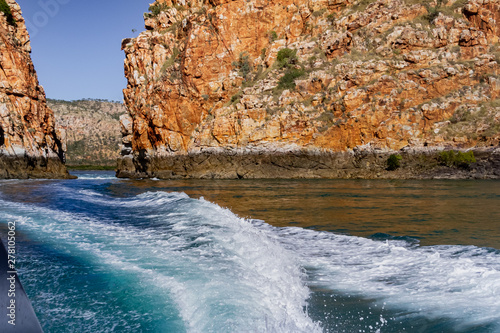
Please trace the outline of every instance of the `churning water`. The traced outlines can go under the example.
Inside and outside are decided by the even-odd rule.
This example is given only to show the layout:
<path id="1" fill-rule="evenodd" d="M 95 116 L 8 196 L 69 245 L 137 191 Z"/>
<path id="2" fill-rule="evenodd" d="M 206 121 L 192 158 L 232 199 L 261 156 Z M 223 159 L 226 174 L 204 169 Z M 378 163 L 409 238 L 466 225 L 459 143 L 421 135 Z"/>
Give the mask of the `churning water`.
<path id="1" fill-rule="evenodd" d="M 9 220 L 17 223 L 20 276 L 45 332 L 405 332 L 500 332 L 500 238 L 499 217 L 500 187 L 498 182 L 365 182 L 329 181 L 167 182 L 116 180 L 107 173 L 79 173 L 80 179 L 71 181 L 0 181 L 0 229 L 3 238 Z M 445 210 L 461 200 L 481 209 L 477 211 L 462 203 L 451 211 Z M 421 204 L 435 202 L 440 210 Z M 394 199 L 407 197 L 395 206 Z M 447 214 L 450 221 L 446 225 L 443 219 Z"/>

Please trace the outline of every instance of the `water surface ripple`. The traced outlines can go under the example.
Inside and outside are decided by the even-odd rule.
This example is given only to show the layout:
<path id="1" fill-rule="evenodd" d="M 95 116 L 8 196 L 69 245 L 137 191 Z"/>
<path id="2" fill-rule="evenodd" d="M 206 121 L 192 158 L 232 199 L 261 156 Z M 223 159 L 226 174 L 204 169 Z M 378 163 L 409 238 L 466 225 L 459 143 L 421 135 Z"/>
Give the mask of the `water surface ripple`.
<path id="1" fill-rule="evenodd" d="M 81 172 L 77 181 L 0 181 L 0 230 L 3 238 L 9 221 L 17 222 L 20 277 L 46 332 L 407 332 L 500 332 L 500 326 L 500 183 L 485 181 L 344 181 L 340 180 L 254 181 L 119 181 L 106 172 Z"/>

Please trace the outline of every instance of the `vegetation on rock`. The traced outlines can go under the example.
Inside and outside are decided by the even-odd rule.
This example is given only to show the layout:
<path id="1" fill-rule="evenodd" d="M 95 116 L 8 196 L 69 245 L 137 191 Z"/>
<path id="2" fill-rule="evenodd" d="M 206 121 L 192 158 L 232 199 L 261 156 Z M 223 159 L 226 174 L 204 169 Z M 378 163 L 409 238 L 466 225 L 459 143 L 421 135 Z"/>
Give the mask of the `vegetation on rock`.
<path id="1" fill-rule="evenodd" d="M 251 65 L 248 53 L 244 52 L 239 54 L 239 59 L 237 62 L 233 62 L 233 66 L 237 69 L 242 77 L 246 79 L 248 74 L 252 71 L 252 65 Z"/>
<path id="2" fill-rule="evenodd" d="M 391 154 L 388 159 L 387 162 L 387 170 L 389 171 L 393 171 L 399 168 L 400 168 L 401 164 L 402 156 L 398 154 Z"/>
<path id="3" fill-rule="evenodd" d="M 439 159 L 441 164 L 449 167 L 468 168 L 472 163 L 476 163 L 476 160 L 473 151 L 469 151 L 464 153 L 460 151 L 455 151 L 451 150 L 449 151 L 444 151 L 439 154 Z"/>
<path id="4" fill-rule="evenodd" d="M 277 57 L 276 59 L 278 68 L 282 69 L 284 68 L 288 68 L 292 66 L 297 64 L 298 60 L 297 55 L 297 50 L 293 50 L 288 48 L 284 48 L 277 53 Z"/>
<path id="5" fill-rule="evenodd" d="M 162 11 L 164 11 L 169 8 L 167 4 L 163 3 L 155 3 L 149 6 L 149 13 L 145 13 L 145 17 L 150 17 L 150 18 L 158 16 Z"/>
<path id="6" fill-rule="evenodd" d="M 301 69 L 291 68 L 286 71 L 284 75 L 280 78 L 278 85 L 278 89 L 292 89 L 296 87 L 295 80 L 305 74 L 305 71 Z"/>
<path id="7" fill-rule="evenodd" d="M 5 0 L 0 0 L 0 12 L 1 12 L 5 15 L 7 22 L 11 25 L 15 25 L 16 23 L 16 22 L 12 14 L 10 7 L 6 2 Z"/>

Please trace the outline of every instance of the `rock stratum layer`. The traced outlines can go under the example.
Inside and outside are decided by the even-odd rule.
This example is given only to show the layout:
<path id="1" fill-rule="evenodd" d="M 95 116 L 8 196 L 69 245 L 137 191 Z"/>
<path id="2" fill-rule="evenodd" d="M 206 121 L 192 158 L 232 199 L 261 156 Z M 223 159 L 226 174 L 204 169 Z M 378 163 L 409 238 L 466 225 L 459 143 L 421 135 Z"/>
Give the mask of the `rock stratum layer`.
<path id="1" fill-rule="evenodd" d="M 6 0 L 9 10 L 0 11 L 0 178 L 68 178 L 69 175 L 64 165 L 64 154 L 65 148 L 59 132 L 56 128 L 53 112 L 47 107 L 45 93 L 38 80 L 30 55 L 31 50 L 29 37 L 19 5 L 14 0 Z"/>
<path id="2" fill-rule="evenodd" d="M 120 154 L 119 146 L 121 141 L 119 117 L 127 113 L 122 103 L 91 99 L 72 101 L 55 100 L 49 99 L 47 104 L 54 112 L 56 119 L 56 125 L 63 130 L 64 135 L 62 141 L 67 145 L 66 164 L 70 166 L 116 166 L 116 161 Z"/>
<path id="3" fill-rule="evenodd" d="M 130 115 L 122 118 L 123 149 L 117 176 L 130 177 L 264 178 L 271 177 L 433 177 L 453 174 L 465 177 L 499 177 L 500 107 L 500 79 L 498 75 L 500 56 L 500 0 L 419 1 L 411 0 L 285 0 L 281 1 L 255 0 L 157 0 L 145 15 L 146 30 L 136 38 L 123 40 L 122 47 L 126 54 L 125 71 L 128 83 L 123 96 Z M 439 151 L 444 149 L 475 149 L 477 162 L 455 172 L 439 164 Z M 387 156 L 396 152 L 402 154 L 401 164 L 407 172 L 387 172 Z"/>

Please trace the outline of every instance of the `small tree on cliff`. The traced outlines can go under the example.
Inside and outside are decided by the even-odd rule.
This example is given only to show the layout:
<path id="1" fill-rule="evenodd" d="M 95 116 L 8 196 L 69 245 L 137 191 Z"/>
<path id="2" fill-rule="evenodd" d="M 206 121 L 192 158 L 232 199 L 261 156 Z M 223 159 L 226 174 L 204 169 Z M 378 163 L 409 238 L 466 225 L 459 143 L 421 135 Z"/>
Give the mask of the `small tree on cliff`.
<path id="1" fill-rule="evenodd" d="M 0 0 L 0 11 L 3 12 L 6 17 L 7 21 L 10 25 L 15 25 L 16 22 L 14 18 L 13 17 L 11 10 L 9 6 L 6 2 L 5 0 Z"/>
<path id="2" fill-rule="evenodd" d="M 476 163 L 477 162 L 474 155 L 473 151 L 468 151 L 470 152 L 463 153 L 459 151 L 444 151 L 439 154 L 439 158 L 440 164 L 450 167 L 454 167 L 468 169 L 472 163 Z"/>
<path id="3" fill-rule="evenodd" d="M 389 171 L 393 171 L 399 168 L 401 165 L 400 163 L 402 159 L 402 156 L 398 154 L 394 154 L 390 155 L 387 161 L 387 170 Z"/>
<path id="4" fill-rule="evenodd" d="M 293 65 L 297 64 L 298 60 L 297 55 L 297 50 L 293 50 L 288 48 L 283 48 L 285 49 L 280 50 L 277 55 L 277 64 L 279 68 L 288 68 L 292 66 Z"/>

